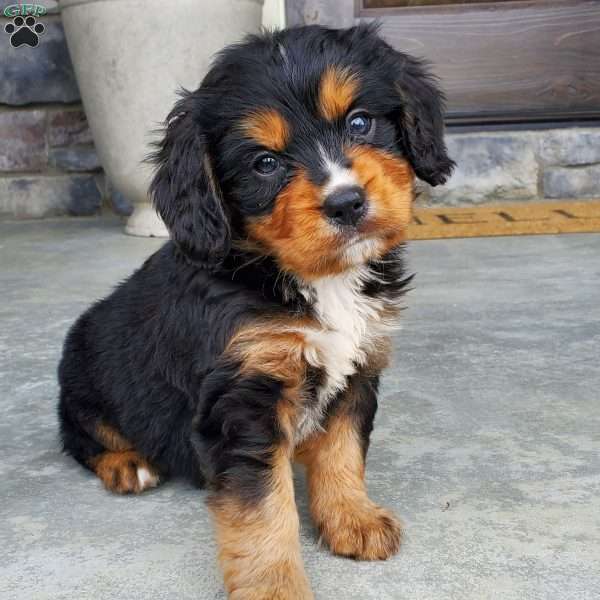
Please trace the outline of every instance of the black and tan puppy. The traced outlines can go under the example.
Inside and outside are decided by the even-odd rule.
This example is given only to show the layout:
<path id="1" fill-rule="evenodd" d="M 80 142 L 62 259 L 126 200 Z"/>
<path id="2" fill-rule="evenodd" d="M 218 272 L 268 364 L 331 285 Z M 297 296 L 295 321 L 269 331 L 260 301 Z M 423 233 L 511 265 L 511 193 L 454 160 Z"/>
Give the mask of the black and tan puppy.
<path id="1" fill-rule="evenodd" d="M 222 51 L 198 90 L 184 95 L 169 116 L 165 136 L 154 157 L 158 168 L 151 188 L 156 206 L 173 238 L 113 293 L 83 314 L 68 335 L 60 368 L 60 416 L 64 450 L 99 476 L 109 490 L 121 493 L 143 491 L 169 476 L 185 476 L 211 488 L 208 504 L 214 519 L 225 585 L 232 599 L 306 599 L 312 596 L 301 561 L 291 465 L 295 459 L 306 466 L 312 516 L 332 552 L 361 559 L 384 559 L 398 550 L 401 530 L 395 516 L 369 499 L 364 484 L 365 458 L 376 408 L 379 375 L 387 360 L 389 330 L 394 327 L 407 281 L 402 265 L 402 245 L 410 218 L 415 175 L 433 185 L 444 182 L 452 168 L 443 140 L 442 97 L 421 63 L 383 43 L 371 26 L 343 30 L 308 27 L 257 36 Z"/>

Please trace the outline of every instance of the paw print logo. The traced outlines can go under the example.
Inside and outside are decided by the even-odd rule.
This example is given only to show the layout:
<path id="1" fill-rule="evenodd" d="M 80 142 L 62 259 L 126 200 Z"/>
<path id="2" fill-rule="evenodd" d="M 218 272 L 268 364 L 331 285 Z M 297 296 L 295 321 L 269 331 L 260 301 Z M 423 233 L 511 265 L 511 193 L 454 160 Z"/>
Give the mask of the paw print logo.
<path id="1" fill-rule="evenodd" d="M 27 45 L 31 47 L 36 47 L 39 42 L 39 36 L 45 32 L 45 27 L 42 23 L 38 23 L 35 17 L 28 15 L 25 19 L 21 16 L 17 16 L 10 22 L 5 25 L 4 29 L 6 33 L 10 35 L 10 42 L 13 47 L 17 48 L 23 45 Z"/>

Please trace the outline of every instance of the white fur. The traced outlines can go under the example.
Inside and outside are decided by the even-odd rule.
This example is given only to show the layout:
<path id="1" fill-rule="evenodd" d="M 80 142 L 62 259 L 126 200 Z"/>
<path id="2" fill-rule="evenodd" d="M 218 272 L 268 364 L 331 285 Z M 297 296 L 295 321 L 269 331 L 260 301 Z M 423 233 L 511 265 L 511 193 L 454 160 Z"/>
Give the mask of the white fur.
<path id="1" fill-rule="evenodd" d="M 159 482 L 159 478 L 154 474 L 144 467 L 138 467 L 137 472 L 137 477 L 140 488 L 140 491 L 157 486 Z"/>
<path id="2" fill-rule="evenodd" d="M 370 259 L 377 255 L 381 248 L 381 241 L 374 239 L 361 239 L 363 240 L 358 240 L 347 247 L 344 251 L 344 256 L 350 265 L 363 265 Z"/>
<path id="3" fill-rule="evenodd" d="M 357 186 L 358 185 L 358 181 L 353 170 L 345 168 L 338 164 L 327 159 L 324 159 L 324 163 L 328 173 L 328 179 L 323 191 L 324 198 L 337 189 L 341 188 Z"/>
<path id="4" fill-rule="evenodd" d="M 382 319 L 383 304 L 381 300 L 371 298 L 361 293 L 361 288 L 366 275 L 366 267 L 351 270 L 339 275 L 321 278 L 302 290 L 305 295 L 315 300 L 314 309 L 322 329 L 305 328 L 302 332 L 306 340 L 305 358 L 310 365 L 323 369 L 325 373 L 325 380 L 317 392 L 316 403 L 308 406 L 300 419 L 296 434 L 298 442 L 319 428 L 329 401 L 347 385 L 347 377 L 356 372 L 356 367 L 365 364 L 368 352 L 386 332 L 388 325 Z"/>

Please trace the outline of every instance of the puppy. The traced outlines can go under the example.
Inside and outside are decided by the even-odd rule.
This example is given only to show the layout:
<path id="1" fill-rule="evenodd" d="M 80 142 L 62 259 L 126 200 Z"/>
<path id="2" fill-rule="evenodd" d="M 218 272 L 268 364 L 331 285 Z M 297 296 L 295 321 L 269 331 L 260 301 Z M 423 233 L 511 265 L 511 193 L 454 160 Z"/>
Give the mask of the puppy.
<path id="1" fill-rule="evenodd" d="M 421 63 L 383 43 L 372 26 L 335 30 L 313 26 L 254 36 L 221 52 L 198 90 L 183 95 L 170 115 L 154 157 L 157 166 L 151 189 L 156 208 L 168 227 L 172 238 L 111 294 L 84 313 L 68 333 L 59 370 L 60 394 L 59 412 L 64 449 L 116 493 L 139 493 L 170 476 L 183 476 L 210 488 L 208 503 L 214 522 L 226 589 L 233 599 L 312 599 L 300 554 L 299 521 L 294 500 L 292 461 L 306 466 L 311 513 L 324 541 L 335 554 L 367 560 L 385 559 L 398 550 L 402 531 L 395 516 L 369 499 L 365 486 L 365 460 L 376 407 L 380 373 L 388 360 L 390 330 L 395 326 L 408 280 L 402 263 L 402 246 L 411 214 L 415 175 L 433 185 L 443 183 L 453 169 L 443 141 L 442 95 Z"/>

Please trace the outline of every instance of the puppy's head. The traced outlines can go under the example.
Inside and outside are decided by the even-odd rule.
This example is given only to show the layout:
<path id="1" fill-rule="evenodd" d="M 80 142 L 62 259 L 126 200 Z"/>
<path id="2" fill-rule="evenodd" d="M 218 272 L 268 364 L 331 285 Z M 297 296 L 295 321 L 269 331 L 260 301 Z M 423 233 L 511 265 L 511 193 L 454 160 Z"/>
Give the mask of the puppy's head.
<path id="1" fill-rule="evenodd" d="M 443 183 L 453 169 L 443 141 L 443 97 L 420 62 L 394 50 L 380 39 L 373 27 L 360 26 L 346 30 L 330 30 L 319 27 L 298 28 L 250 38 L 221 52 L 197 92 L 186 93 L 169 116 L 166 134 L 155 156 L 158 166 L 152 187 L 155 204 L 180 249 L 194 262 L 210 268 L 220 265 L 233 244 L 274 257 L 280 268 L 307 280 L 339 272 L 379 257 L 401 241 L 410 218 L 415 175 L 433 185 Z"/>

